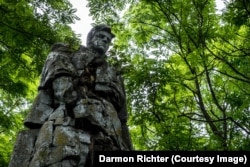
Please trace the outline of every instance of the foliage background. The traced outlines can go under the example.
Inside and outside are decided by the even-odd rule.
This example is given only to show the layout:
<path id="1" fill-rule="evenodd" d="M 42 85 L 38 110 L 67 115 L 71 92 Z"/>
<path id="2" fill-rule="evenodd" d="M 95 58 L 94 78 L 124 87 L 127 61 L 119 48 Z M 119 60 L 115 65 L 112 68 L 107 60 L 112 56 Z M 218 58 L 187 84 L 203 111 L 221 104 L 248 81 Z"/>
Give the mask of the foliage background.
<path id="1" fill-rule="evenodd" d="M 23 0 L 0 0 L 0 84 L 0 166 L 8 166 L 9 160 L 18 131 L 24 128 L 23 125 L 23 120 L 28 111 L 28 109 L 37 92 L 37 86 L 39 82 L 39 77 L 46 57 L 52 44 L 59 41 L 69 43 L 74 47 L 80 42 L 78 38 L 68 25 L 79 18 L 74 14 L 76 10 L 72 8 L 72 6 L 68 0 L 59 0 L 55 1 L 51 0 L 35 0 L 31 1 Z"/>
<path id="2" fill-rule="evenodd" d="M 210 0 L 148 0 L 104 1 L 89 1 L 90 11 L 97 23 L 109 23 L 117 36 L 111 52 L 111 62 L 122 67 L 121 71 L 125 77 L 130 115 L 130 126 L 133 142 L 136 149 L 143 150 L 250 150 L 249 133 L 250 135 L 249 112 L 249 66 L 249 28 L 250 4 L 245 0 L 231 0 L 225 1 L 225 8 L 222 12 L 216 11 L 216 1 Z"/>
<path id="3" fill-rule="evenodd" d="M 110 25 L 116 35 L 112 48 L 109 52 L 109 62 L 119 68 L 125 80 L 130 118 L 129 123 L 133 143 L 136 150 L 250 150 L 250 125 L 249 121 L 250 115 L 250 84 L 250 44 L 249 40 L 250 26 L 250 5 L 247 0 L 229 0 L 225 1 L 226 8 L 221 12 L 216 11 L 214 0 L 126 0 L 122 1 L 106 0 L 88 0 L 88 6 L 95 23 L 105 23 Z M 24 128 L 22 124 L 29 107 L 37 92 L 37 87 L 42 66 L 52 44 L 59 41 L 71 44 L 74 49 L 79 45 L 79 39 L 68 25 L 79 19 L 75 14 L 75 10 L 68 0 L 36 0 L 32 1 L 22 0 L 0 0 L 0 121 L 0 162 L 1 166 L 7 166 L 15 140 L 18 131 Z"/>

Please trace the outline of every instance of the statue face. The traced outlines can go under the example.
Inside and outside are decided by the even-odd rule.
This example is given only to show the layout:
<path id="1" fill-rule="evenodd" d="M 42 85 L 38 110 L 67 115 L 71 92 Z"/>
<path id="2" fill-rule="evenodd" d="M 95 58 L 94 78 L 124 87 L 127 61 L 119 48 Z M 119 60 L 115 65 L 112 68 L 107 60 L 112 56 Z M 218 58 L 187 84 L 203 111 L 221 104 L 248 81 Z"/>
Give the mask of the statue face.
<path id="1" fill-rule="evenodd" d="M 94 36 L 92 37 L 91 42 L 91 47 L 96 50 L 100 53 L 102 54 L 106 53 L 106 52 L 108 49 L 112 39 L 111 33 L 110 35 L 108 32 L 104 31 L 98 31 L 100 32 L 96 32 Z"/>

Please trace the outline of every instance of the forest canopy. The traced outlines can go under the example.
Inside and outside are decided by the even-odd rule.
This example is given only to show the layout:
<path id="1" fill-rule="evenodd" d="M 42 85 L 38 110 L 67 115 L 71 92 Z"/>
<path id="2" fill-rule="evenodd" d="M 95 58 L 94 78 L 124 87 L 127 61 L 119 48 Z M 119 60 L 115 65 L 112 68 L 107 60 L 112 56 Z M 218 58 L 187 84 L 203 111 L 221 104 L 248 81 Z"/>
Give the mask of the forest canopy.
<path id="1" fill-rule="evenodd" d="M 225 8 L 221 11 L 216 10 L 216 0 L 126 0 L 122 1 L 108 0 L 87 0 L 90 13 L 96 24 L 103 23 L 110 25 L 116 37 L 108 54 L 110 63 L 119 68 L 125 80 L 129 114 L 129 126 L 135 150 L 250 150 L 250 142 L 249 138 L 250 132 L 250 63 L 250 4 L 245 0 L 225 0 Z M 0 0 L 0 111 L 0 164 L 7 166 L 9 159 L 18 131 L 23 129 L 23 119 L 26 115 L 30 106 L 36 95 L 39 78 L 44 62 L 52 44 L 59 41 L 71 44 L 73 49 L 79 45 L 79 38 L 68 25 L 79 19 L 75 14 L 76 10 L 72 6 L 68 0 L 60 0 L 56 1 L 48 0 L 21 1 L 15 0 Z"/>
<path id="2" fill-rule="evenodd" d="M 250 4 L 245 0 L 231 0 L 225 1 L 225 8 L 221 11 L 216 10 L 216 1 L 210 0 L 139 0 L 128 0 L 120 2 L 112 1 L 98 1 L 90 0 L 89 5 L 91 14 L 97 23 L 105 22 L 111 25 L 117 37 L 114 43 L 111 53 L 111 61 L 120 66 L 126 81 L 126 86 L 130 116 L 130 128 L 135 148 L 141 150 L 250 150 L 250 142 L 249 138 L 250 130 L 249 86 L 250 80 L 250 47 L 249 43 L 250 23 Z"/>

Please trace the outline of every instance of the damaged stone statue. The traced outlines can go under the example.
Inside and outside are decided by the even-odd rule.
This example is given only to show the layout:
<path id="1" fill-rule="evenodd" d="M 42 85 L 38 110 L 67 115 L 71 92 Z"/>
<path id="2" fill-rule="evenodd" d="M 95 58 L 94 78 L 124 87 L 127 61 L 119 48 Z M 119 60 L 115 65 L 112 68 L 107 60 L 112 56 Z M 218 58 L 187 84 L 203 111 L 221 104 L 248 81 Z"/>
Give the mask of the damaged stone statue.
<path id="1" fill-rule="evenodd" d="M 119 73 L 107 63 L 105 54 L 108 49 L 114 35 L 111 31 L 111 28 L 105 25 L 96 25 L 89 33 L 87 37 L 87 47 L 82 46 L 76 51 L 72 51 L 67 44 L 57 43 L 53 45 L 51 51 L 46 60 L 41 76 L 38 94 L 24 123 L 28 129 L 19 133 L 12 155 L 10 162 L 9 167 L 62 167 L 66 166 L 79 167 L 84 167 L 93 165 L 93 158 L 96 151 L 127 151 L 132 150 L 132 145 L 127 125 L 126 126 L 127 118 L 126 99 L 123 81 Z"/>

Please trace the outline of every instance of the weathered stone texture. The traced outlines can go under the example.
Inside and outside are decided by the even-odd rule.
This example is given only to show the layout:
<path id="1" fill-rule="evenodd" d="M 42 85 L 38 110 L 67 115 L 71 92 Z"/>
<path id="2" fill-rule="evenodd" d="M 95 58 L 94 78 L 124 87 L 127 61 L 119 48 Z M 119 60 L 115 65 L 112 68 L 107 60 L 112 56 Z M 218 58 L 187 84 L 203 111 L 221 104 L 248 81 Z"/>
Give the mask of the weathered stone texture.
<path id="1" fill-rule="evenodd" d="M 65 104 L 62 104 L 50 115 L 49 120 L 54 120 L 58 118 L 64 118 L 66 115 L 65 114 L 67 110 L 66 109 Z"/>
<path id="2" fill-rule="evenodd" d="M 9 167 L 28 167 L 30 162 L 30 158 L 31 158 L 34 151 L 35 142 L 38 135 L 39 131 L 38 129 L 34 130 L 27 130 L 20 132 L 17 138 L 17 142 L 16 142 L 9 165 Z"/>
<path id="3" fill-rule="evenodd" d="M 35 148 L 37 149 L 42 146 L 44 147 L 45 146 L 50 146 L 52 144 L 53 134 L 53 123 L 52 121 L 48 121 L 44 123 L 40 131 L 37 139 L 35 143 Z"/>
<path id="4" fill-rule="evenodd" d="M 80 46 L 79 51 L 73 52 L 67 45 L 59 43 L 54 45 L 51 52 L 48 56 L 43 69 L 38 94 L 24 123 L 29 130 L 23 131 L 19 134 L 10 162 L 9 167 L 84 167 L 92 165 L 93 156 L 95 151 L 104 151 L 131 150 L 132 146 L 126 123 L 127 119 L 126 101 L 125 92 L 122 79 L 113 67 L 109 66 L 105 59 L 106 57 L 105 53 L 107 50 L 113 36 L 109 27 L 101 25 L 98 29 L 92 30 L 88 37 L 88 47 Z M 95 35 L 98 30 L 100 35 Z"/>
<path id="5" fill-rule="evenodd" d="M 39 91 L 37 96 L 32 106 L 31 111 L 33 112 L 29 112 L 29 113 L 24 122 L 25 125 L 30 128 L 38 128 L 42 126 L 43 124 L 53 112 L 53 108 L 51 107 L 52 101 L 51 92 L 43 90 Z"/>

